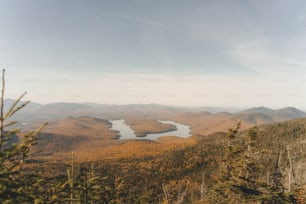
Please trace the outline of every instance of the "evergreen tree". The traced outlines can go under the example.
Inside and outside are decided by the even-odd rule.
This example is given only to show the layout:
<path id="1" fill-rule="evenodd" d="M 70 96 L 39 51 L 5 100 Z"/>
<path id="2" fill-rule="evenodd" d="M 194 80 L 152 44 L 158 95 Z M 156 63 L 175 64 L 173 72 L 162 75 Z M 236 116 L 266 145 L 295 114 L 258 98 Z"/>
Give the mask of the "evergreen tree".
<path id="1" fill-rule="evenodd" d="M 236 188 L 237 181 L 236 180 L 236 176 L 238 173 L 236 166 L 236 164 L 240 162 L 239 160 L 240 156 L 243 151 L 239 146 L 235 145 L 236 140 L 239 129 L 241 124 L 237 123 L 234 127 L 229 129 L 227 134 L 223 145 L 224 149 L 224 155 L 220 161 L 219 170 L 215 176 L 216 182 L 209 191 L 207 197 L 208 203 L 213 203 L 217 202 L 221 204 L 233 203 L 237 203 L 241 201 L 241 197 L 239 193 L 237 193 Z"/>
<path id="2" fill-rule="evenodd" d="M 33 131 L 26 133 L 23 139 L 20 143 L 12 143 L 12 137 L 21 132 L 20 130 L 12 127 L 12 125 L 16 124 L 16 121 L 10 121 L 10 118 L 18 111 L 26 106 L 30 102 L 20 102 L 26 93 L 22 94 L 8 110 L 5 114 L 4 111 L 4 102 L 5 80 L 5 69 L 2 72 L 2 83 L 0 111 L 0 203 L 39 203 L 40 200 L 36 194 L 41 188 L 39 187 L 42 180 L 37 177 L 30 177 L 23 173 L 23 168 L 29 157 L 32 145 L 36 144 L 38 138 L 37 135 L 48 123 L 43 123 L 40 127 Z"/>
<path id="3" fill-rule="evenodd" d="M 263 167 L 258 162 L 259 158 L 263 156 L 263 153 L 257 151 L 256 145 L 256 141 L 258 137 L 258 128 L 256 127 L 250 128 L 245 137 L 238 137 L 238 133 L 240 126 L 239 122 L 235 127 L 229 130 L 225 139 L 224 148 L 224 155 L 220 163 L 219 173 L 215 175 L 216 179 L 215 185 L 209 190 L 207 198 L 208 203 L 270 203 L 275 204 L 294 203 L 293 199 L 285 193 L 281 179 L 282 175 L 279 166 L 279 162 L 276 164 L 274 172 L 272 174 L 272 183 L 269 185 L 261 181 L 259 173 Z"/>

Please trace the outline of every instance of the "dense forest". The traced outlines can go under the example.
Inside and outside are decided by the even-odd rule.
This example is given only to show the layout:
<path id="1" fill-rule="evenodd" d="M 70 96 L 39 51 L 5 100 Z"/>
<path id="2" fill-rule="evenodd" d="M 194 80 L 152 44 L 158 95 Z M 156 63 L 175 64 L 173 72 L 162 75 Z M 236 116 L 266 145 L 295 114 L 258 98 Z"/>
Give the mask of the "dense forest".
<path id="1" fill-rule="evenodd" d="M 239 131 L 239 125 L 225 133 L 217 133 L 204 137 L 199 137 L 197 144 L 182 149 L 170 151 L 162 155 L 119 159 L 112 159 L 78 163 L 72 153 L 70 162 L 52 162 L 35 160 L 29 157 L 30 143 L 37 141 L 32 139 L 26 143 L 4 148 L 1 155 L 1 180 L 6 182 L 1 182 L 1 198 L 4 203 L 128 203 L 277 203 L 304 203 L 303 194 L 305 157 L 303 149 L 305 139 L 306 119 L 301 119 L 276 124 L 257 127 L 244 131 Z"/>
<path id="2" fill-rule="evenodd" d="M 98 159 L 80 162 L 72 152 L 71 157 L 65 160 L 42 160 L 34 156 L 33 146 L 39 144 L 42 135 L 41 130 L 48 124 L 44 123 L 37 128 L 23 135 L 23 140 L 18 142 L 15 137 L 21 130 L 12 128 L 17 122 L 9 119 L 17 112 L 30 102 L 21 102 L 24 94 L 4 113 L 4 70 L 3 72 L 1 98 L 0 123 L 0 203 L 68 203 L 72 204 L 115 203 L 167 203 L 171 204 L 188 203 L 300 203 L 306 203 L 304 196 L 306 179 L 305 175 L 306 157 L 304 149 L 306 138 L 306 119 L 299 119 L 266 125 L 255 126 L 245 130 L 241 130 L 241 124 L 238 122 L 226 132 L 218 132 L 208 135 L 193 135 L 196 142 L 182 148 L 172 149 L 159 154 L 135 155 L 123 158 Z"/>

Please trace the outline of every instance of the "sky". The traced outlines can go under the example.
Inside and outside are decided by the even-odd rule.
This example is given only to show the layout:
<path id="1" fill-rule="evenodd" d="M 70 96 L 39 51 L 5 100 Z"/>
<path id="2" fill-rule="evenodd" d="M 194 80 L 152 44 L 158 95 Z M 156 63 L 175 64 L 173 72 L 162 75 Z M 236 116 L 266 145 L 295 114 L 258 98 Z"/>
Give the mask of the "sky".
<path id="1" fill-rule="evenodd" d="M 0 0 L 0 67 L 6 69 L 6 97 L 17 98 L 24 90 L 28 91 L 27 99 L 44 104 L 55 102 L 92 102 L 106 104 L 147 104 L 154 103 L 179 106 L 208 106 L 241 107 L 266 106 L 273 108 L 292 106 L 306 109 L 306 3 L 302 0 L 155 0 L 4 0 Z"/>

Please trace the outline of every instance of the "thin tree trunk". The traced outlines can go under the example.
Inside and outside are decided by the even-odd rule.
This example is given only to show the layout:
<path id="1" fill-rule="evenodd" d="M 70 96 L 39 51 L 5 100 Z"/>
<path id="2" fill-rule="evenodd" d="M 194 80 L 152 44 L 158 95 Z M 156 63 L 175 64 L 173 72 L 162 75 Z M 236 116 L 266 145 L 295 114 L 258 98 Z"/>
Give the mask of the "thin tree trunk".
<path id="1" fill-rule="evenodd" d="M 288 190 L 290 194 L 291 190 L 292 178 L 291 179 L 293 168 L 292 161 L 290 155 L 290 151 L 291 149 L 289 145 L 287 145 L 287 154 L 289 162 L 289 166 L 288 177 Z"/>
<path id="2" fill-rule="evenodd" d="M 205 197 L 206 190 L 205 185 L 205 172 L 203 171 L 202 175 L 201 190 L 200 189 L 201 197 L 201 201 L 204 201 Z"/>
<path id="3" fill-rule="evenodd" d="M 4 134 L 4 123 L 3 125 L 4 121 L 4 98 L 5 82 L 5 69 L 3 69 L 2 72 L 2 82 L 1 99 L 0 116 L 0 151 L 1 151 L 3 147 L 1 146 L 3 146 Z"/>

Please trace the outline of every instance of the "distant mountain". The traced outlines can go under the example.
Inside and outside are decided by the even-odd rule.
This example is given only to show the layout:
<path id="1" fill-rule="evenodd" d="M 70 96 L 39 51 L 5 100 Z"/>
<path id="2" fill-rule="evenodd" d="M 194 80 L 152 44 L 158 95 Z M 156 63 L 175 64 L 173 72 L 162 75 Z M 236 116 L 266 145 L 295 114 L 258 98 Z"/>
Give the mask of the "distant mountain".
<path id="1" fill-rule="evenodd" d="M 87 105 L 76 103 L 65 103 L 61 102 L 59 103 L 55 103 L 47 104 L 41 108 L 40 113 L 40 114 L 50 116 L 54 116 L 56 117 L 57 115 L 62 116 L 73 116 L 86 115 L 90 115 L 95 112 L 95 109 L 92 107 Z"/>
<path id="2" fill-rule="evenodd" d="M 254 107 L 249 109 L 236 113 L 239 114 L 270 114 L 274 112 L 274 110 L 264 107 Z"/>
<path id="3" fill-rule="evenodd" d="M 59 102 L 55 103 L 50 103 L 45 105 L 44 108 L 50 108 L 65 109 L 74 109 L 87 108 L 91 107 L 91 106 L 83 104 L 77 103 L 68 103 L 62 102 Z"/>
<path id="4" fill-rule="evenodd" d="M 306 113 L 302 111 L 292 107 L 287 107 L 282 109 L 276 110 L 271 109 L 264 107 L 253 107 L 255 108 L 248 109 L 244 111 L 238 112 L 236 115 L 236 117 L 247 121 L 261 124 L 264 123 L 270 123 L 288 120 L 293 119 L 306 117 Z"/>
<path id="5" fill-rule="evenodd" d="M 275 114 L 280 116 L 278 117 L 285 117 L 289 119 L 301 118 L 306 117 L 306 113 L 293 107 L 285 107 L 287 108 L 280 109 L 276 111 L 277 113 Z"/>
<path id="6" fill-rule="evenodd" d="M 71 116 L 74 117 L 84 116 L 97 117 L 109 119 L 131 119 L 135 118 L 142 119 L 171 120 L 183 123 L 191 126 L 192 134 L 209 134 L 218 131 L 225 131 L 234 124 L 239 121 L 243 124 L 243 128 L 247 128 L 256 125 L 271 123 L 306 117 L 306 113 L 293 107 L 288 107 L 277 110 L 264 107 L 256 107 L 235 113 L 226 112 L 221 107 L 219 112 L 215 113 L 208 112 L 206 108 L 193 109 L 167 106 L 156 104 L 141 104 L 119 105 L 110 105 L 90 103 L 66 103 L 60 102 L 43 105 L 35 103 L 31 103 L 12 118 L 20 122 L 32 122 L 49 121 L 63 119 Z M 6 107 L 14 103 L 12 99 L 5 100 Z M 214 107 L 210 110 L 217 110 L 217 107 Z"/>
<path id="7" fill-rule="evenodd" d="M 270 124 L 276 122 L 287 121 L 293 119 L 306 117 L 306 113 L 302 111 L 295 108 L 289 107 L 278 110 L 275 110 L 264 107 L 255 107 L 247 110 L 236 113 L 221 112 L 212 114 L 208 114 L 194 113 L 184 113 L 178 114 L 167 119 L 177 121 L 191 126 L 192 132 L 194 134 L 205 135 L 220 131 L 227 131 L 231 127 L 238 122 L 242 122 L 242 130 L 256 125 L 266 124 Z"/>
<path id="8" fill-rule="evenodd" d="M 43 106 L 44 105 L 37 103 L 31 102 L 25 107 L 27 107 L 26 109 L 30 110 L 42 108 Z M 10 98 L 4 100 L 4 106 L 5 110 L 6 110 L 12 106 L 16 101 L 15 99 L 8 99 Z M 22 101 L 17 104 L 20 105 L 26 101 Z"/>
<path id="9" fill-rule="evenodd" d="M 241 111 L 241 109 L 232 107 L 218 107 L 210 106 L 212 107 L 207 106 L 207 107 L 194 108 L 194 111 L 206 111 L 212 113 L 226 112 L 233 113 L 240 111 Z"/>

